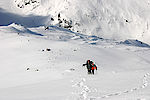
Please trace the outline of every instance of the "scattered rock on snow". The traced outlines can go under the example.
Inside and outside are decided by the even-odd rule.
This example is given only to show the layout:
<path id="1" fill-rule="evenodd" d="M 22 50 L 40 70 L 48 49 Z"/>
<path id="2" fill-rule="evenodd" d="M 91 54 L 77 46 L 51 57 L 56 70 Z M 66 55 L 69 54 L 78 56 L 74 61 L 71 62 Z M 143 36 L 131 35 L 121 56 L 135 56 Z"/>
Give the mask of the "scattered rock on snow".
<path id="1" fill-rule="evenodd" d="M 71 71 L 75 71 L 75 69 L 74 68 L 70 68 Z"/>
<path id="2" fill-rule="evenodd" d="M 51 51 L 51 49 L 47 48 L 46 51 Z"/>
<path id="3" fill-rule="evenodd" d="M 30 68 L 25 69 L 28 70 L 30 70 Z"/>
<path id="4" fill-rule="evenodd" d="M 37 71 L 39 71 L 39 69 L 34 70 Z"/>

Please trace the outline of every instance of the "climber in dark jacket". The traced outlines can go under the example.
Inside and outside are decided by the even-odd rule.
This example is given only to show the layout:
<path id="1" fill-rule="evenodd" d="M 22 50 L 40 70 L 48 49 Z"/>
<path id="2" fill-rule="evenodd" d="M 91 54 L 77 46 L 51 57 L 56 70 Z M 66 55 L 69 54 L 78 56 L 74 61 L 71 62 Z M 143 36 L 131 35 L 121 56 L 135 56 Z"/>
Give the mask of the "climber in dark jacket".
<path id="1" fill-rule="evenodd" d="M 86 64 L 84 64 L 82 65 L 87 67 L 88 74 L 91 74 L 91 67 L 90 60 L 87 60 Z"/>
<path id="2" fill-rule="evenodd" d="M 87 60 L 86 64 L 83 64 L 84 67 L 86 65 L 87 66 L 88 74 L 91 74 L 91 70 L 93 75 L 94 73 L 94 69 L 98 70 L 97 69 L 96 65 L 92 62 L 93 61 Z"/>

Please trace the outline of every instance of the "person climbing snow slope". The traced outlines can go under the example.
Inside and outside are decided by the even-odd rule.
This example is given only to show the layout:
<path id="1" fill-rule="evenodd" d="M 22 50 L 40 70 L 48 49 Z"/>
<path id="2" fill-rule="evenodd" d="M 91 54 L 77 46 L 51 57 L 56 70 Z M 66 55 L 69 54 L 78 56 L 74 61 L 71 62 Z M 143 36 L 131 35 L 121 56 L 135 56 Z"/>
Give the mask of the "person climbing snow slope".
<path id="1" fill-rule="evenodd" d="M 88 60 L 87 60 L 86 64 L 83 64 L 83 66 L 87 66 L 87 68 L 88 74 L 92 74 L 90 73 L 94 74 L 94 70 L 96 69 L 97 71 L 97 66 L 92 62 L 94 61 Z"/>

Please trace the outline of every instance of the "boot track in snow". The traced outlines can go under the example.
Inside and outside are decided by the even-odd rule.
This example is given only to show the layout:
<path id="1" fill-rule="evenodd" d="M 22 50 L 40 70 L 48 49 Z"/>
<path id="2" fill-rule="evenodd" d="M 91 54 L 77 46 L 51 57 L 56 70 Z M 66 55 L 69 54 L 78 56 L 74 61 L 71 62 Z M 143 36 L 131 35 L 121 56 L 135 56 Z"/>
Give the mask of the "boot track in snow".
<path id="1" fill-rule="evenodd" d="M 121 91 L 121 92 L 112 93 L 105 95 L 104 95 L 97 97 L 88 96 L 88 95 L 92 90 L 93 92 L 93 89 L 91 89 L 86 85 L 86 80 L 87 79 L 83 78 L 78 82 L 71 86 L 73 87 L 80 88 L 80 91 L 74 93 L 72 94 L 77 94 L 78 95 L 78 99 L 76 100 L 96 100 L 108 98 L 121 95 L 130 93 L 135 91 L 139 91 L 138 90 L 146 88 L 149 84 L 148 81 L 149 76 L 150 78 L 150 73 L 146 73 L 144 76 L 142 81 L 143 81 L 142 85 L 138 87 L 130 89 L 130 90 Z M 95 90 L 96 90 L 95 88 L 94 91 Z"/>

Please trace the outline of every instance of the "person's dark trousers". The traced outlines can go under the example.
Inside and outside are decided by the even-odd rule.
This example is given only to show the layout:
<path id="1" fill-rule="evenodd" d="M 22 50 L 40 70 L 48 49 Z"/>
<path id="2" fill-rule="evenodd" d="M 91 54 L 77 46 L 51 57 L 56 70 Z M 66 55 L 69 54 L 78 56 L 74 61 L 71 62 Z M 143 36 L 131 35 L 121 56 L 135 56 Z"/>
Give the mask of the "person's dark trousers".
<path id="1" fill-rule="evenodd" d="M 92 70 L 92 74 L 94 74 L 94 70 Z"/>
<path id="2" fill-rule="evenodd" d="M 88 70 L 88 74 L 91 74 L 91 70 L 89 68 Z"/>

